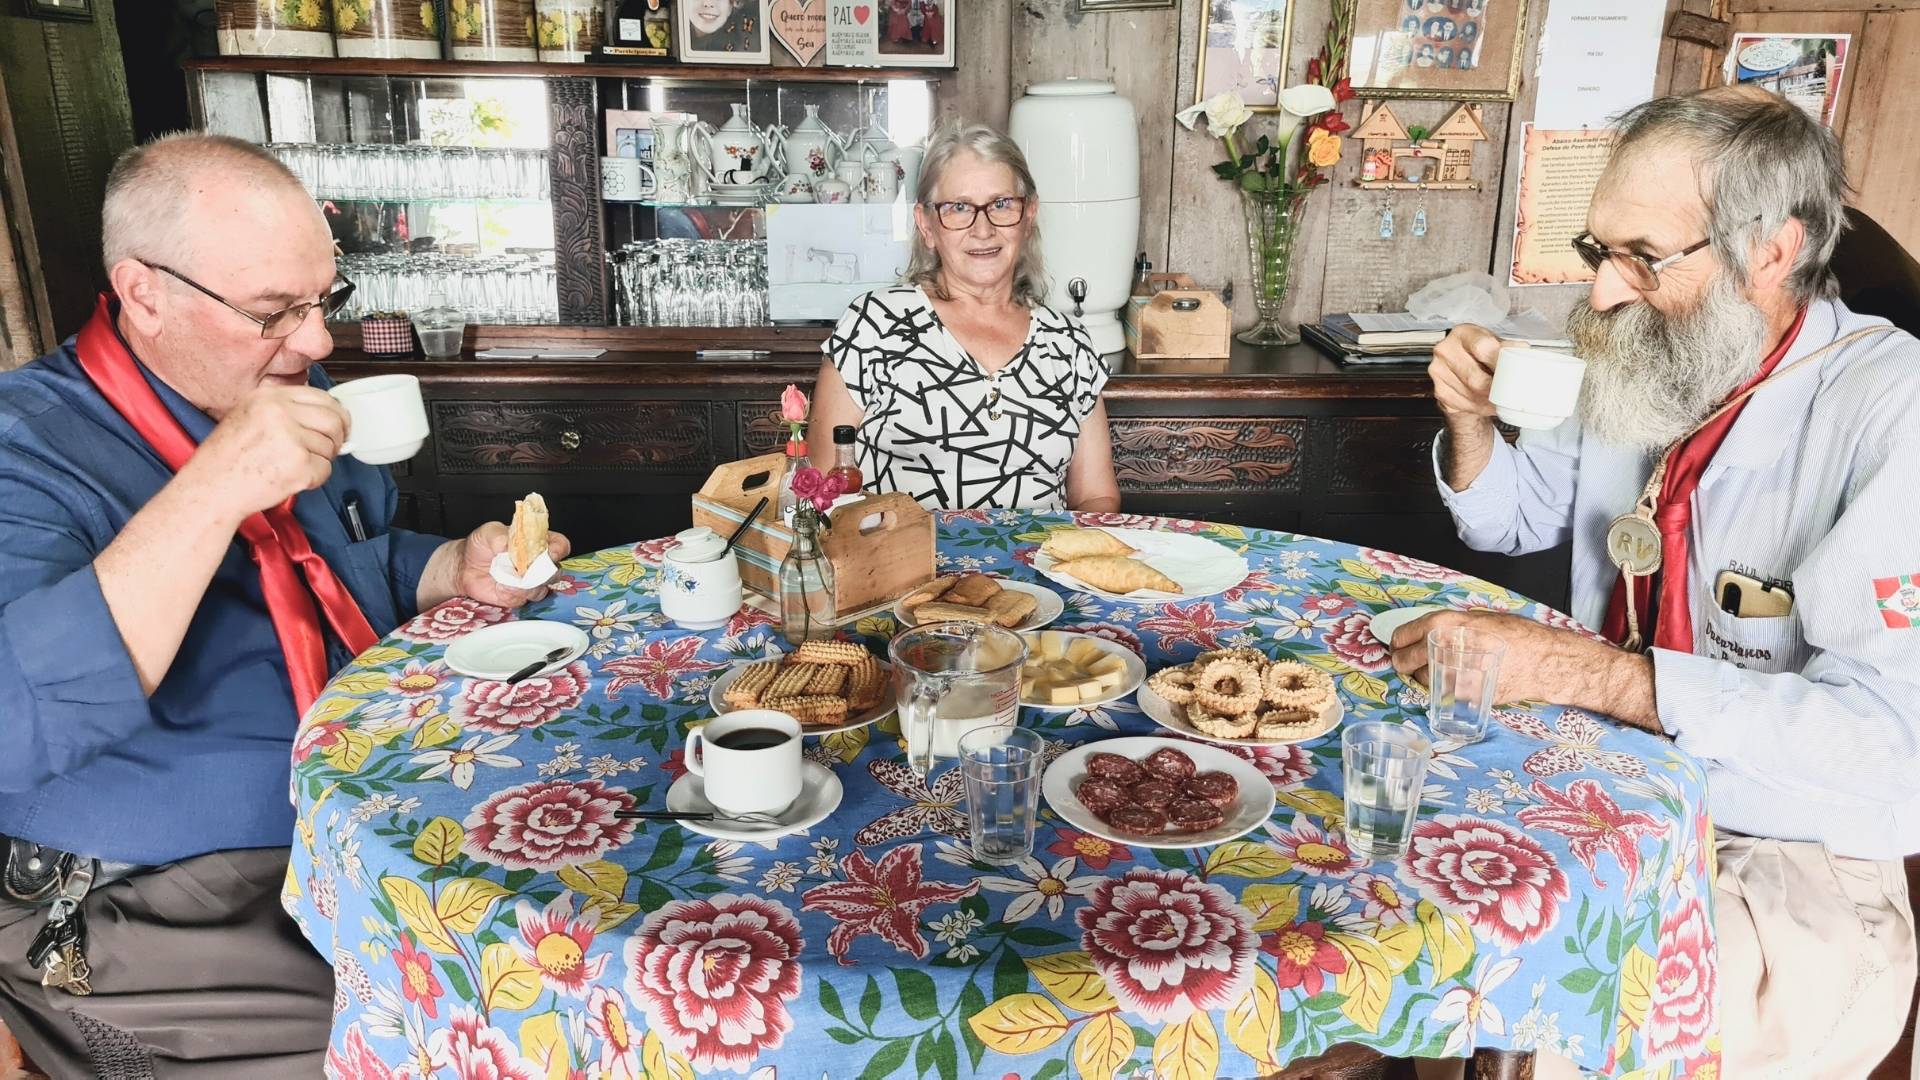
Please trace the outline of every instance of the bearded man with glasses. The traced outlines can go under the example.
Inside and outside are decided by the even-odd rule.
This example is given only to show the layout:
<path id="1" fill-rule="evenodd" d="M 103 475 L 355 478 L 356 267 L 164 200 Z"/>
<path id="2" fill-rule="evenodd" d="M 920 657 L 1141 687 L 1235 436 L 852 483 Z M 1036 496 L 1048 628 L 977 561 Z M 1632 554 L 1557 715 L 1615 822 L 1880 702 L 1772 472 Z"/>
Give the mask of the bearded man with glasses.
<path id="1" fill-rule="evenodd" d="M 1462 622 L 1505 639 L 1498 700 L 1542 700 L 1592 711 L 1670 739 L 1705 765 L 1718 871 L 1709 907 L 1719 951 L 1703 953 L 1691 993 L 1699 1009 L 1674 1037 L 1703 1051 L 1717 1021 L 1727 1077 L 1864 1077 L 1898 1040 L 1915 986 L 1915 933 L 1901 858 L 1920 849 L 1920 519 L 1911 488 L 1920 468 L 1920 341 L 1840 303 L 1828 263 L 1844 224 L 1846 177 L 1835 136 L 1788 101 L 1750 87 L 1652 101 L 1629 112 L 1575 248 L 1598 275 L 1587 302 L 1569 317 L 1569 336 L 1587 367 L 1576 419 L 1509 444 L 1496 430 L 1489 392 L 1503 344 L 1480 327 L 1460 327 L 1437 348 L 1430 371 L 1446 427 L 1435 448 L 1436 480 L 1465 540 L 1478 549 L 1519 554 L 1572 543 L 1572 613 L 1607 641 L 1506 614 L 1443 613 L 1403 626 L 1393 638 L 1395 668 L 1410 674 L 1426 666 L 1425 634 Z M 1541 1075 L 1571 1075 L 1571 1064 L 1559 1057 L 1541 1064 Z M 1592 1047 L 1581 1064 L 1598 1068 L 1602 1050 Z"/>
<path id="2" fill-rule="evenodd" d="M 512 609 L 536 594 L 497 585 L 486 570 L 508 535 L 497 521 L 454 541 L 392 527 L 398 494 L 385 469 L 338 456 L 350 424 L 317 363 L 332 350 L 324 320 L 353 290 L 335 271 L 332 237 L 315 203 L 276 159 L 240 140 L 191 134 L 166 137 L 125 154 L 109 177 L 103 210 L 104 259 L 111 287 L 89 323 L 55 352 L 0 378 L 0 766 L 0 1014 L 39 1067 L 56 1076 L 318 1077 L 324 1069 L 335 990 L 330 960 L 315 953 L 279 905 L 295 823 L 287 800 L 291 757 L 321 750 L 328 732 L 295 732 L 328 675 L 403 621 L 458 594 Z"/>

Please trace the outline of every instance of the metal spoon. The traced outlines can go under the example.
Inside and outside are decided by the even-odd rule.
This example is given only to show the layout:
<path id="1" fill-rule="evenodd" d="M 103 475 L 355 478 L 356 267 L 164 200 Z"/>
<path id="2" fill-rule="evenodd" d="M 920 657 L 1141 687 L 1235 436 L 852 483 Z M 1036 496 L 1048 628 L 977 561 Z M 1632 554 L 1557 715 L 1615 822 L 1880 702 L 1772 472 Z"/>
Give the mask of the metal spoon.
<path id="1" fill-rule="evenodd" d="M 532 677 L 547 666 L 562 659 L 572 650 L 571 646 L 564 645 L 555 648 L 539 659 L 518 670 L 504 680 L 506 684 L 513 685 Z"/>

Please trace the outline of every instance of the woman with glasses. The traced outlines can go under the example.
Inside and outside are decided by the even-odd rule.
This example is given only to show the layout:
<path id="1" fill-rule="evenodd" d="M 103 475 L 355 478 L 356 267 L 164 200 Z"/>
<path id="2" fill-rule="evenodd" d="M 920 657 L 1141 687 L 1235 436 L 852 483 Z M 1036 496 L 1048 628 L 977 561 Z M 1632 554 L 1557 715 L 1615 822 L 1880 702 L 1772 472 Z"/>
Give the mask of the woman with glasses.
<path id="1" fill-rule="evenodd" d="M 1101 393 L 1108 372 L 1079 321 L 1046 305 L 1036 221 L 1036 188 L 1020 149 L 993 128 L 978 125 L 943 130 L 928 144 L 916 193 L 914 248 L 903 284 L 857 298 L 822 347 L 825 358 L 816 383 L 812 427 L 823 434 L 844 423 L 858 427 L 858 462 L 871 492 L 906 492 L 928 507 L 1109 511 L 1120 507 Z M 823 437 L 815 447 L 823 468 L 830 464 L 831 447 Z"/>

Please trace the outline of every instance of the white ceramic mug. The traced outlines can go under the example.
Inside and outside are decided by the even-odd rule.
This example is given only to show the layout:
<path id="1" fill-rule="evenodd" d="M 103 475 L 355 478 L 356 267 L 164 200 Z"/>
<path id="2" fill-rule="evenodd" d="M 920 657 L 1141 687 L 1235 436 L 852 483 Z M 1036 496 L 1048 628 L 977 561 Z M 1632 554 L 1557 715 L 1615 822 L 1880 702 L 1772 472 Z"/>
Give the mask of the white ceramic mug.
<path id="1" fill-rule="evenodd" d="M 899 190 L 899 174 L 896 164 L 890 160 L 871 163 L 867 165 L 863 190 L 864 201 L 875 203 L 891 203 L 896 197 Z"/>
<path id="2" fill-rule="evenodd" d="M 603 199 L 609 201 L 640 201 L 652 195 L 655 184 L 655 177 L 652 169 L 633 158 L 619 157 L 602 157 L 601 162 L 601 185 Z"/>
<path id="3" fill-rule="evenodd" d="M 774 710 L 752 709 L 724 714 L 689 732 L 683 760 L 689 771 L 703 780 L 705 799 L 720 811 L 733 814 L 758 813 L 777 814 L 791 805 L 802 791 L 802 725 L 791 715 Z M 755 749 L 731 749 L 723 745 L 729 735 L 754 729 L 780 732 L 787 737 L 777 744 Z"/>
<path id="4" fill-rule="evenodd" d="M 1577 407 L 1587 361 L 1568 354 L 1545 349 L 1522 347 L 1504 347 L 1500 351 L 1489 396 L 1501 420 L 1516 427 L 1538 430 L 1553 429 L 1573 415 Z"/>
<path id="5" fill-rule="evenodd" d="M 411 458 L 421 449 L 429 429 L 418 377 L 408 374 L 388 374 L 352 380 L 332 387 L 328 392 L 348 411 L 351 421 L 348 440 L 340 448 L 340 453 L 349 454 L 370 465 L 387 465 Z"/>

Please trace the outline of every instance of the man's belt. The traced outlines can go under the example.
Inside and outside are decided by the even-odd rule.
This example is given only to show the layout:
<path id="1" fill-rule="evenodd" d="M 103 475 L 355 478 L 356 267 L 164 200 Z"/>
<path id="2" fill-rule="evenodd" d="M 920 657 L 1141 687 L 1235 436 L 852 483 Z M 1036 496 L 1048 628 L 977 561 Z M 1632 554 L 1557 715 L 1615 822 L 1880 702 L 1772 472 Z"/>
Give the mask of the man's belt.
<path id="1" fill-rule="evenodd" d="M 9 900 L 36 906 L 50 904 L 60 893 L 63 882 L 73 867 L 92 865 L 92 889 L 152 869 L 144 865 L 92 859 L 69 852 L 0 834 L 0 895 Z"/>

